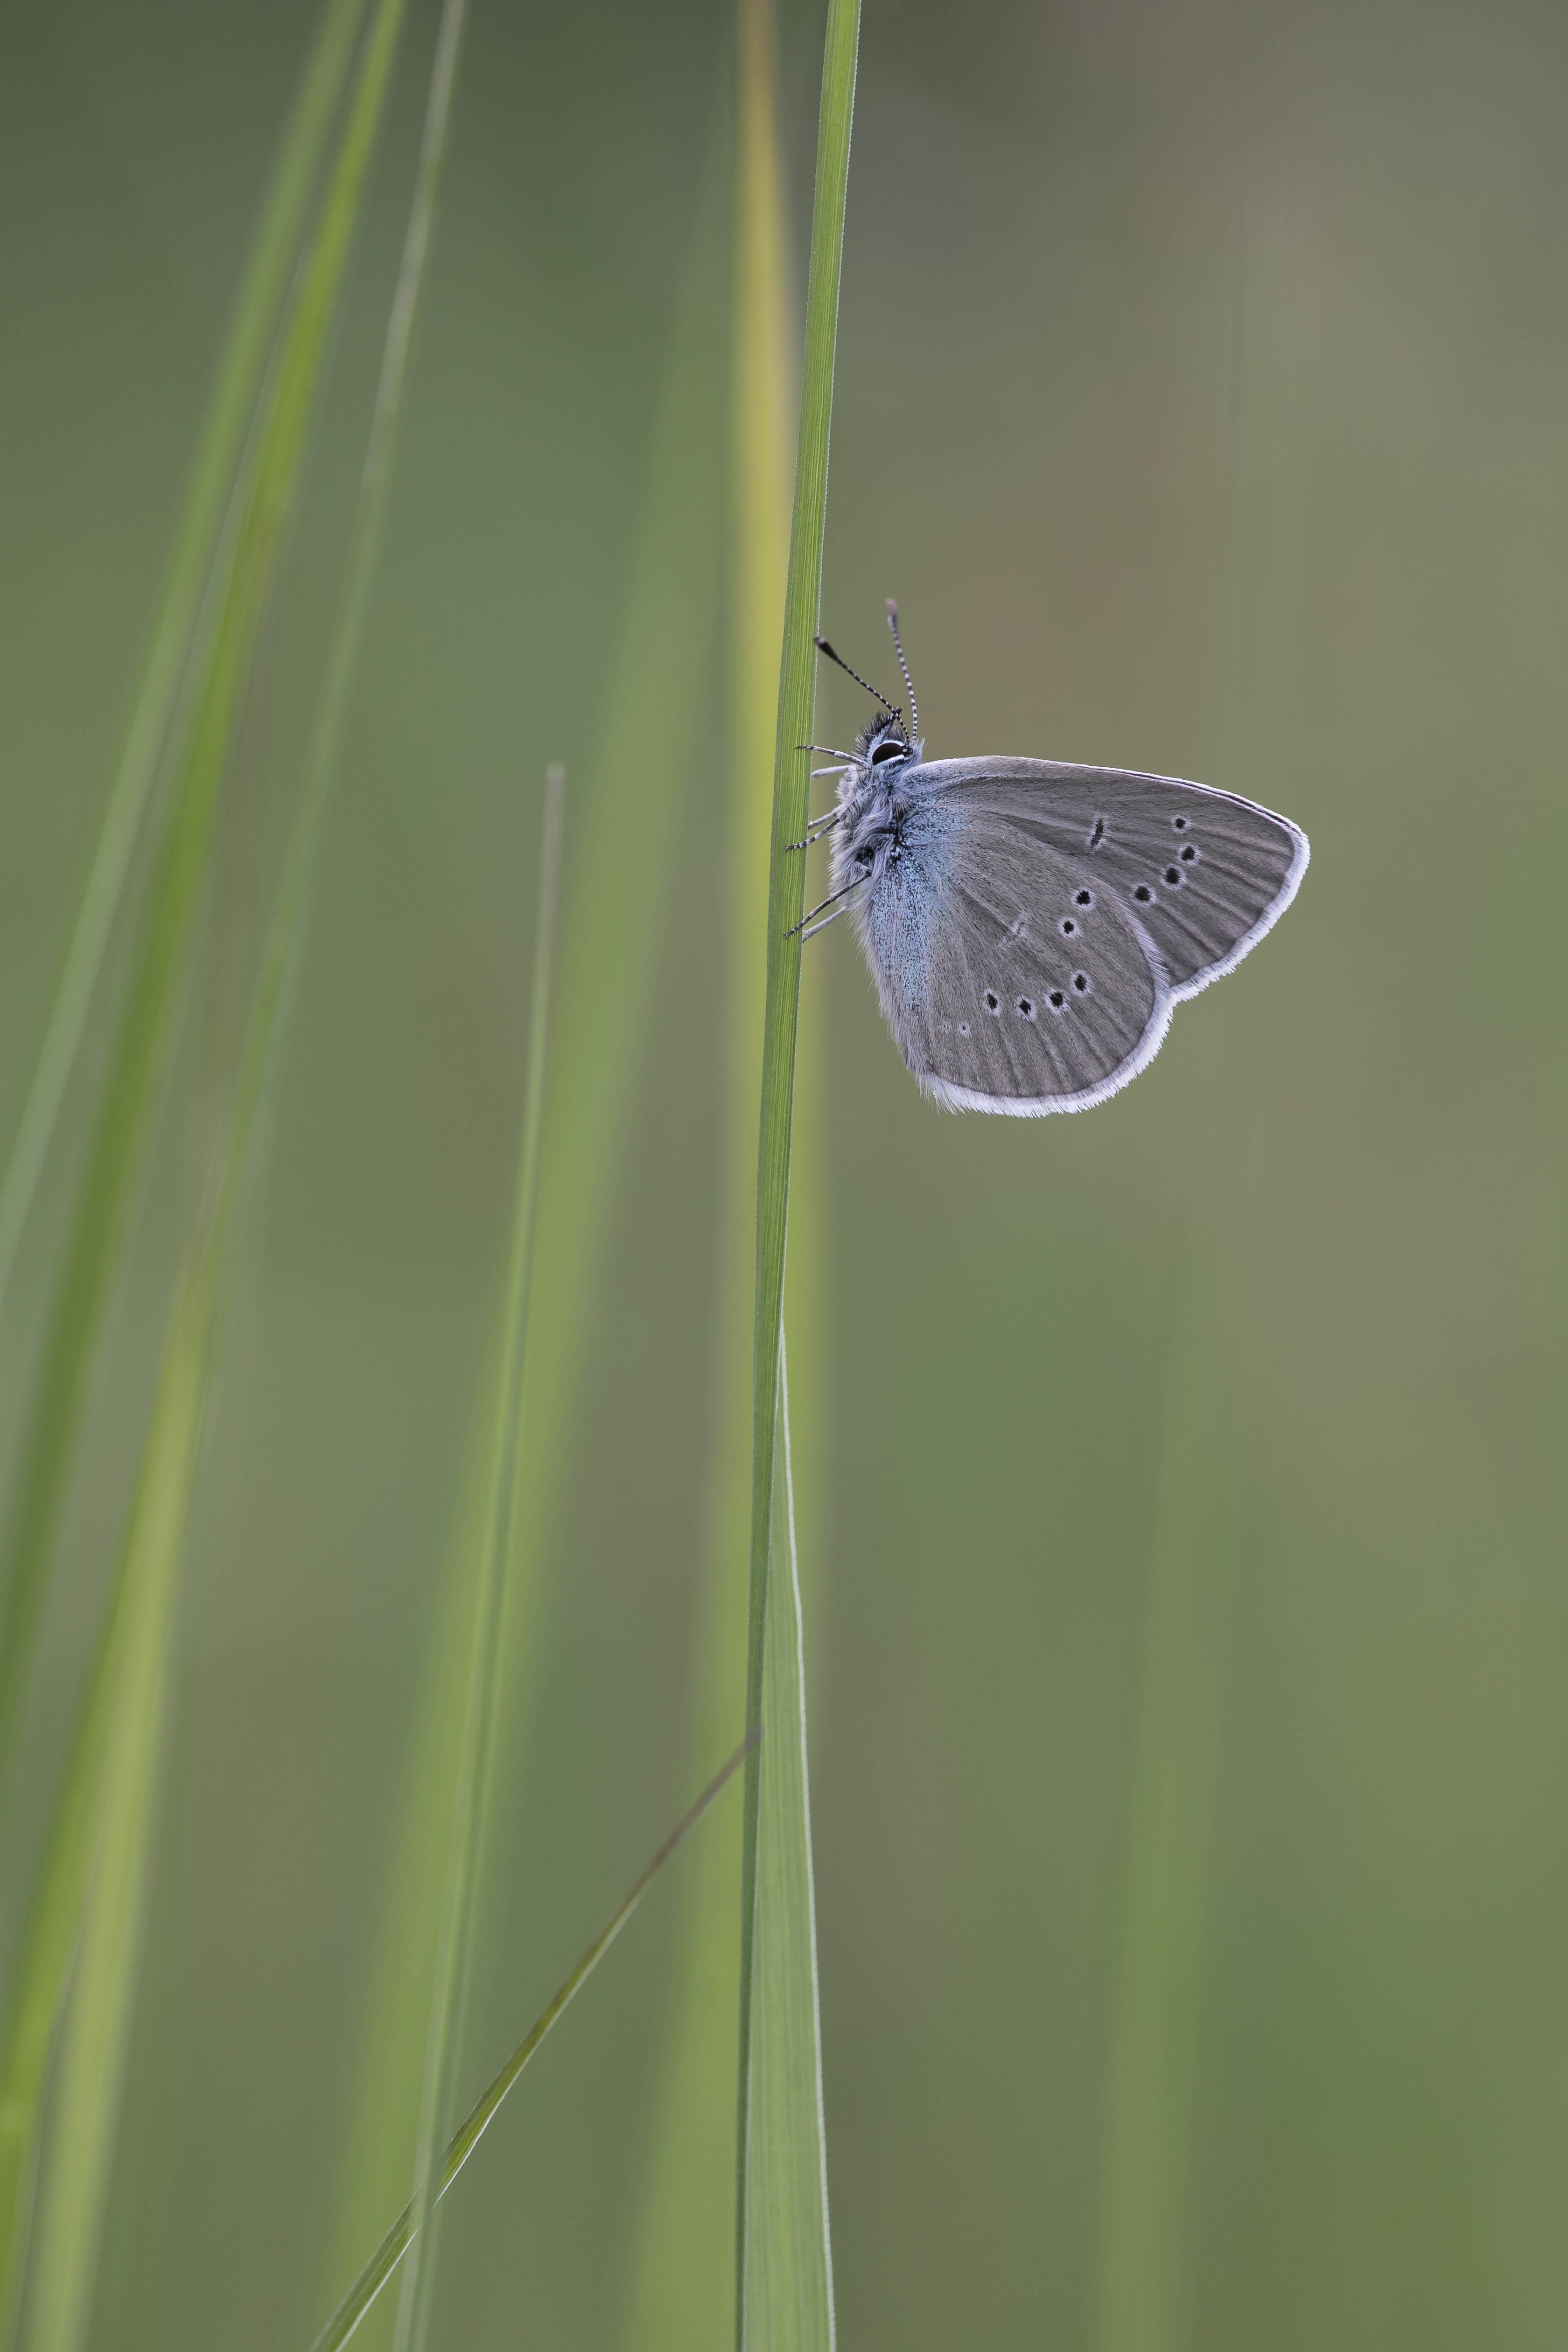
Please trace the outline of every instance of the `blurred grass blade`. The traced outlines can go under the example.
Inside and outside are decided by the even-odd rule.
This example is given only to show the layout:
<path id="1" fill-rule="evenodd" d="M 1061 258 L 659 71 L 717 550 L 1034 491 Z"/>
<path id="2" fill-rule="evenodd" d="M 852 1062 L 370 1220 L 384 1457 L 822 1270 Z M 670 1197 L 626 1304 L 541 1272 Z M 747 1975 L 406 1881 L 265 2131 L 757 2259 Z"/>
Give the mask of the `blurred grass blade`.
<path id="1" fill-rule="evenodd" d="M 101 1760 L 91 1888 L 82 1922 L 41 2185 L 37 2255 L 27 2342 L 37 2352 L 73 2352 L 86 2341 L 132 2015 L 167 1709 L 176 1600 L 207 1381 L 214 1267 L 205 1249 L 189 1270 L 174 1318 L 121 1577 L 124 1593 L 110 1667 L 99 1685 L 104 1720 L 91 1737 Z"/>
<path id="2" fill-rule="evenodd" d="M 540 871 L 524 1114 L 504 1321 L 494 1451 L 450 1843 L 450 1870 L 441 1924 L 427 2039 L 426 2075 L 413 2205 L 414 2257 L 404 2275 L 395 2336 L 396 2352 L 424 2352 L 436 2270 L 434 2209 L 440 2192 L 437 2158 L 445 2141 L 472 1952 L 479 1885 L 484 1805 L 491 1763 L 510 1535 L 515 1507 L 521 1409 L 532 1273 L 561 851 L 563 772 L 555 766 L 547 777 Z"/>
<path id="3" fill-rule="evenodd" d="M 509 1619 L 502 1643 L 507 1684 L 496 1789 L 504 1793 L 530 1718 L 533 1633 L 543 1602 L 593 1324 L 597 1282 L 642 1032 L 636 1010 L 646 1003 L 684 822 L 718 605 L 721 476 L 712 456 L 721 434 L 722 241 L 718 173 L 710 172 L 702 192 L 668 343 L 619 641 L 611 660 L 601 742 L 586 788 L 574 787 L 574 849 L 564 873 L 550 1121 L 542 1144 L 539 1215 L 550 1243 L 535 1267 Z M 467 1528 L 482 1520 L 479 1477 L 469 1471 L 425 1644 L 426 1668 L 398 1805 L 326 2258 L 332 2290 L 410 2177 L 422 2093 L 422 2058 L 449 1841 L 450 1804 L 471 1628 L 477 1550 Z"/>
<path id="4" fill-rule="evenodd" d="M 272 174 L 192 472 L 147 660 L 68 949 L 0 1188 L 0 1309 L 4 1305 L 22 1234 L 74 1059 L 149 794 L 168 738 L 208 575 L 331 125 L 339 106 L 367 0 L 329 0 Z"/>
<path id="5" fill-rule="evenodd" d="M 1181 2352 L 1191 2340 L 1193 2188 L 1203 1990 L 1225 1675 L 1246 1498 L 1232 1372 L 1238 1265 L 1251 1217 L 1228 1147 L 1198 1164 L 1190 1216 L 1189 1261 L 1171 1338 L 1161 1458 L 1151 1530 L 1127 1803 L 1121 1921 L 1112 1976 L 1096 2297 L 1097 2352 Z M 1294 211 L 1246 223 L 1239 253 L 1218 762 L 1218 778 L 1278 803 L 1279 720 L 1300 615 L 1293 578 L 1300 541 L 1315 297 L 1314 246 L 1309 221 Z M 1194 1035 L 1188 1055 L 1208 1053 L 1205 1136 L 1233 1139 L 1248 1074 L 1237 1047 L 1249 1015 L 1242 998 L 1226 1039 L 1211 1030 Z"/>
<path id="6" fill-rule="evenodd" d="M 789 1707 L 787 1641 L 780 1633 L 795 1591 L 792 1556 L 788 1594 L 773 1592 L 772 1569 L 784 1395 L 783 1307 L 801 944 L 791 933 L 804 908 L 805 858 L 788 846 L 805 831 L 818 618 L 836 340 L 858 29 L 858 0 L 830 0 L 824 63 L 797 457 L 778 705 L 758 1176 L 752 1493 L 746 1725 L 763 1734 L 747 1769 L 742 1848 L 741 2036 L 737 2168 L 737 2339 L 742 2352 L 816 2352 L 834 2341 L 820 2087 L 803 1707 Z"/>
<path id="7" fill-rule="evenodd" d="M 767 1589 L 757 1848 L 756 1918 L 750 1989 L 748 2131 L 743 2287 L 743 2343 L 749 2352 L 831 2352 L 835 2336 L 821 2070 L 820 2029 L 807 1771 L 804 1648 L 790 1452 L 787 1374 L 782 1329 L 779 1341 L 779 1444 L 775 1451 L 773 1569 Z"/>
<path id="8" fill-rule="evenodd" d="M 541 1169 L 540 1222 L 552 1239 L 536 1274 L 535 1330 L 522 1411 L 528 1439 L 520 1477 L 513 1593 L 506 1639 L 509 1675 L 524 1677 L 561 1507 L 593 1321 L 593 1301 L 635 1071 L 646 1032 L 630 1010 L 646 1003 L 697 759 L 701 694 L 711 665 L 721 569 L 722 380 L 718 361 L 724 345 L 722 143 L 716 130 L 671 339 L 617 657 L 611 674 L 601 742 L 563 901 L 559 1021 L 553 1055 L 559 1077 Z M 509 1732 L 520 1731 L 527 1712 L 519 1681 L 508 1706 Z"/>
<path id="9" fill-rule="evenodd" d="M 447 2142 L 435 2173 L 437 2200 L 443 2198 L 527 2063 L 626 1924 L 657 1876 L 742 1763 L 755 1736 L 735 1750 L 676 1826 L 532 2026 Z M 310 2347 L 312 2352 L 334 2352 L 348 2341 L 402 2258 L 418 2226 L 416 2201 L 410 2198 Z"/>
<path id="10" fill-rule="evenodd" d="M 742 0 L 739 11 L 731 432 L 732 457 L 729 724 L 731 751 L 724 901 L 727 1050 L 718 1304 L 708 1507 L 708 1580 L 699 1635 L 696 1754 L 710 1754 L 731 1734 L 744 1700 L 745 1581 L 738 1572 L 749 1535 L 750 1365 L 754 1301 L 756 1105 L 760 1094 L 774 705 L 788 551 L 793 418 L 791 300 L 771 0 Z M 733 2079 L 738 1961 L 733 1928 L 740 1823 L 710 1829 L 686 1875 L 676 1988 L 652 2116 L 624 2339 L 636 2352 L 720 2352 L 733 2326 Z M 791 1278 L 797 1273 L 799 1240 L 792 1226 Z"/>
<path id="11" fill-rule="evenodd" d="M 1198 2026 L 1228 1601 L 1237 1559 L 1236 1501 L 1227 1474 L 1236 1448 L 1226 1420 L 1214 1332 L 1200 1293 L 1205 1268 L 1193 1265 L 1178 1312 L 1167 1378 L 1167 1403 L 1148 1569 L 1129 1790 L 1121 1917 L 1113 1980 L 1099 2259 L 1099 2352 L 1178 2352 L 1189 2340 L 1186 2248 Z"/>
<path id="12" fill-rule="evenodd" d="M 121 1254 L 147 1129 L 165 1060 L 207 869 L 218 797 L 285 523 L 293 506 L 327 334 L 337 303 L 406 0 L 380 0 L 315 235 L 268 387 L 252 474 L 235 535 L 228 579 L 196 694 L 192 737 L 174 780 L 174 801 L 159 851 L 99 1117 L 70 1230 L 19 1459 L 7 1524 L 0 1610 L 0 1818 L 11 1769 L 47 1566 L 108 1296 Z"/>
<path id="13" fill-rule="evenodd" d="M 0 2053 L 0 2307 L 14 2315 L 26 2230 L 26 2195 L 48 2050 L 95 1855 L 98 1867 L 79 1965 L 80 1994 L 73 2005 L 47 2199 L 37 2326 L 62 2346 L 77 2342 L 83 2329 L 135 1976 L 144 1889 L 151 1861 L 174 1607 L 219 1300 L 237 1204 L 306 918 L 321 821 L 335 771 L 342 713 L 374 568 L 412 330 L 426 260 L 463 0 L 450 0 L 437 55 L 426 136 L 373 419 L 349 570 L 277 899 L 255 987 L 221 1167 L 176 1299 L 136 1504 L 100 1653 L 70 1745 L 64 1788 L 47 1845 Z M 365 84 L 380 108 L 391 48 L 368 55 Z M 342 161 L 353 154 L 351 123 Z"/>

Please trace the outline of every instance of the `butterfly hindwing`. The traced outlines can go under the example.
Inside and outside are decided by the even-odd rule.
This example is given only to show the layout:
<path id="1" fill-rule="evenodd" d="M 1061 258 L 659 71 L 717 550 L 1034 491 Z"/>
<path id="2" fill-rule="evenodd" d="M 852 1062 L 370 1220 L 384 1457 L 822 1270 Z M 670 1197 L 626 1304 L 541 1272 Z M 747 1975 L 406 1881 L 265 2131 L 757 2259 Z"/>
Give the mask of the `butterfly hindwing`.
<path id="1" fill-rule="evenodd" d="M 887 1014 L 907 1060 L 924 1088 L 948 1105 L 1026 1116 L 1086 1108 L 1124 1085 L 1157 1051 L 1169 1020 L 1170 998 L 1157 950 L 1115 891 L 1089 889 L 1071 859 L 979 802 L 945 796 L 921 802 L 905 823 L 902 855 L 889 863 L 858 911 L 859 929 Z"/>
<path id="2" fill-rule="evenodd" d="M 1194 993 L 1240 961 L 1290 903 L 1309 859 L 1307 838 L 1290 821 L 1245 799 L 1181 780 L 1144 773 L 1023 759 L 982 758 L 926 763 L 908 772 L 906 788 L 924 801 L 963 808 L 1011 830 L 1021 844 L 1039 844 L 1082 867 L 1096 894 L 1114 897 L 1155 944 L 1175 1000 Z"/>

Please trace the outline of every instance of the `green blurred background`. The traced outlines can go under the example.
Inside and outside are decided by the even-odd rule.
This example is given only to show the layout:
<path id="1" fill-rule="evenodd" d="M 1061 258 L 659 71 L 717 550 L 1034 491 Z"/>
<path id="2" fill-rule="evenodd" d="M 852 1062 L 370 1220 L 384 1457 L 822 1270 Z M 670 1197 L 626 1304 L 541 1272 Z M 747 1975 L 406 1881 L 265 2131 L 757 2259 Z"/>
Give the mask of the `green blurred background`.
<path id="1" fill-rule="evenodd" d="M 880 1022 L 847 925 L 814 949 L 823 996 L 803 1076 L 825 1111 L 829 1319 L 809 1581 L 814 1797 L 833 2241 L 845 2346 L 1549 2352 L 1568 2331 L 1568 1629 L 1563 1535 L 1563 1157 L 1560 860 L 1568 871 L 1568 18 L 1527 0 L 867 6 L 851 185 L 823 624 L 879 680 L 891 673 L 880 599 L 896 592 L 932 754 L 1015 750 L 1196 775 L 1288 810 L 1314 861 L 1296 908 L 1234 980 L 1182 1010 L 1160 1059 L 1091 1116 L 1038 1125 L 950 1118 L 919 1098 Z M 307 2341 L 340 2282 L 325 2279 L 332 2185 L 404 1753 L 482 1360 L 511 1186 L 539 796 L 547 759 L 590 776 L 667 347 L 730 67 L 722 5 L 551 11 L 477 1 L 373 627 L 214 1426 L 177 1746 L 94 2344 L 279 2347 Z M 315 21 L 304 0 L 65 0 L 0 26 L 0 243 L 5 250 L 4 833 L 0 833 L 0 1132 L 10 1133 L 89 854 L 165 555 L 171 520 L 278 132 Z M 510 2047 L 691 1792 L 721 1054 L 722 612 L 595 1309 L 592 1362 L 526 1748 L 500 1793 L 497 1884 L 465 2095 Z M 341 572 L 435 13 L 416 11 L 294 544 L 232 787 L 210 936 L 100 1388 L 35 1712 L 39 1787 L 101 1588 L 141 1440 L 165 1285 L 194 1178 L 188 1113 L 241 1004 Z M 437 2338 L 589 2352 L 626 2343 L 624 2311 L 677 1912 L 664 1885 L 521 2085 L 448 2209 Z M 1153 2179 L 1174 2283 L 1152 2333 L 1107 2319 L 1097 2276 L 1132 2178 Z M 0 1339 L 0 1440 L 11 1446 L 82 1104 Z M 804 248 L 821 26 L 785 0 L 785 125 Z M 819 736 L 842 741 L 862 705 L 837 677 L 822 691 Z"/>

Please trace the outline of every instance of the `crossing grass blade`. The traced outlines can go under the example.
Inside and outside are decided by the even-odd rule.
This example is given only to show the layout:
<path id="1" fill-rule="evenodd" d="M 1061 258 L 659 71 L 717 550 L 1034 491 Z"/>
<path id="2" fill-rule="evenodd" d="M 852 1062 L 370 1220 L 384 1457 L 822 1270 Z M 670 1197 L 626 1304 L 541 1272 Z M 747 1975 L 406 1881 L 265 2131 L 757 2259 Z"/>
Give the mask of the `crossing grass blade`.
<path id="1" fill-rule="evenodd" d="M 542 1141 L 539 1221 L 550 1242 L 535 1266 L 508 1619 L 504 1634 L 504 1730 L 497 1759 L 498 1816 L 531 1718 L 535 1634 L 542 1613 L 642 1031 L 639 1025 L 685 823 L 719 603 L 721 476 L 712 456 L 721 436 L 723 282 L 720 177 L 711 170 L 701 192 L 664 363 L 626 603 L 609 667 L 599 749 L 583 789 L 574 785 L 574 844 L 563 878 L 550 1121 Z M 434 1922 L 441 1906 L 473 1604 L 475 1548 L 466 1530 L 482 1474 L 471 1468 L 434 1603 L 426 1671 L 399 1797 L 328 2240 L 327 2281 L 334 2288 L 411 2174 L 422 2093 L 421 2063 L 435 1964 Z"/>
<path id="2" fill-rule="evenodd" d="M 758 1176 L 752 1482 L 746 1727 L 763 1735 L 747 1769 L 742 1845 L 741 2033 L 737 2168 L 737 2342 L 741 2352 L 826 2352 L 834 2335 L 823 2129 L 797 1592 L 792 1541 L 786 1579 L 773 1574 L 781 1496 L 788 1474 L 783 1318 L 791 1139 L 800 985 L 800 940 L 790 935 L 804 908 L 805 857 L 789 847 L 805 830 L 834 366 L 858 31 L 858 0 L 829 0 L 806 305 L 805 357 L 778 707 Z"/>
<path id="3" fill-rule="evenodd" d="M 0 2307 L 16 2321 L 41 2097 L 52 2035 L 75 1953 L 75 1981 L 46 2175 L 32 2336 L 42 2345 L 74 2347 L 85 2335 L 134 1991 L 155 1827 L 180 1578 L 219 1313 L 237 1209 L 306 920 L 321 825 L 337 766 L 342 716 L 374 573 L 411 337 L 426 262 L 463 5 L 449 0 L 437 47 L 426 134 L 374 415 L 347 578 L 278 895 L 256 982 L 222 1155 L 175 1299 L 135 1504 L 97 1660 L 70 1742 L 64 1782 L 25 1931 L 0 2053 Z M 316 248 L 340 276 L 348 225 L 330 219 L 334 204 L 353 220 L 395 53 L 398 11 L 386 10 L 372 37 Z M 294 331 L 320 353 L 322 320 L 303 296 Z M 289 349 L 279 370 L 284 382 L 300 352 Z"/>
<path id="4" fill-rule="evenodd" d="M 197 627 L 201 603 L 324 153 L 347 77 L 367 0 L 328 0 L 266 197 L 196 454 L 145 666 L 75 924 L 0 1188 L 0 1311 L 4 1306 L 23 1233 L 75 1057 L 152 787 L 170 733 Z"/>
<path id="5" fill-rule="evenodd" d="M 731 434 L 729 838 L 724 896 L 727 1051 L 721 1250 L 708 1512 L 709 1569 L 700 1627 L 695 1750 L 709 1755 L 730 1735 L 743 1705 L 746 1586 L 741 1571 L 749 1536 L 749 1367 L 753 1319 L 756 1106 L 760 1091 L 774 701 L 787 562 L 794 429 L 792 308 L 771 0 L 740 0 L 738 27 Z M 649 2135 L 624 2341 L 640 2352 L 718 2352 L 733 2324 L 733 2073 L 738 1964 L 732 1922 L 741 1824 L 727 1812 L 710 1827 L 686 1875 L 675 1993 Z M 790 1271 L 798 1274 L 798 1235 Z"/>
<path id="6" fill-rule="evenodd" d="M 743 1762 L 752 1741 L 740 1745 L 676 1826 L 532 2026 L 447 2143 L 435 2173 L 437 2200 L 444 2197 L 521 2072 L 634 1912 L 657 1876 Z M 416 2199 L 409 2199 L 311 2346 L 310 2352 L 335 2352 L 350 2339 L 414 2240 L 420 2221 Z"/>
<path id="7" fill-rule="evenodd" d="M 547 779 L 537 914 L 525 1107 L 505 1307 L 494 1454 L 474 1615 L 471 1655 L 450 1841 L 450 1868 L 437 1948 L 414 2200 L 414 2254 L 404 2276 L 395 2337 L 396 2352 L 422 2352 L 428 2329 L 435 2271 L 435 2210 L 440 2192 L 437 2158 L 445 2141 L 472 1954 L 479 1887 L 484 1806 L 491 1764 L 521 1432 L 519 1421 L 528 1341 L 559 880 L 563 776 L 557 766 Z"/>
<path id="8" fill-rule="evenodd" d="M 212 636 L 203 654 L 189 743 L 180 762 L 110 1062 L 109 1076 L 74 1213 L 16 1468 L 5 1533 L 0 1612 L 0 1811 L 15 1764 L 19 1723 L 51 1552 L 107 1303 L 121 1252 L 145 1139 L 168 1051 L 205 886 L 222 781 L 268 595 L 283 530 L 293 506 L 328 333 L 336 308 L 407 0 L 380 0 L 363 51 L 353 102 L 255 436 L 256 453 L 227 556 Z"/>

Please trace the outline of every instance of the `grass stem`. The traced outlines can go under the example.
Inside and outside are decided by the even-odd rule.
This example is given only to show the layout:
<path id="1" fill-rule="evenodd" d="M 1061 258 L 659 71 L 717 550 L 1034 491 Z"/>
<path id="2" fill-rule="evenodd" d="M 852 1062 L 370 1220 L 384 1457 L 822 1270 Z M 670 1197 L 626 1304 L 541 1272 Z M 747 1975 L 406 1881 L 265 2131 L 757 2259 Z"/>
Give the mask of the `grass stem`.
<path id="1" fill-rule="evenodd" d="M 809 1884 L 809 1827 L 803 1802 L 790 1823 L 771 1822 L 798 1852 L 763 1852 L 763 1775 L 785 1770 L 785 1752 L 802 1738 L 803 1719 L 763 1722 L 782 1396 L 783 1311 L 791 1136 L 800 982 L 800 942 L 790 935 L 804 908 L 805 859 L 788 846 L 805 832 L 826 509 L 828 449 L 858 28 L 858 0 L 830 0 L 825 51 L 806 311 L 805 355 L 776 734 L 758 1175 L 747 1727 L 763 1734 L 747 1767 L 742 1845 L 741 2033 L 737 2156 L 737 2345 L 745 2352 L 833 2341 L 822 2179 L 814 1940 L 800 1908 Z M 775 1937 L 795 1957 L 778 2035 L 757 2033 L 758 1948 Z M 787 2144 L 796 2151 L 806 2176 L 771 2177 L 765 2210 L 752 2176 L 754 2147 Z M 753 2275 L 752 2260 L 775 2222 L 811 2275 L 771 2263 Z M 819 2245 L 809 2249 L 784 2208 L 819 2199 Z M 797 1980 L 803 1951 L 811 1967 L 809 1988 Z"/>

